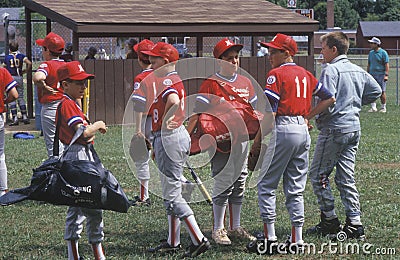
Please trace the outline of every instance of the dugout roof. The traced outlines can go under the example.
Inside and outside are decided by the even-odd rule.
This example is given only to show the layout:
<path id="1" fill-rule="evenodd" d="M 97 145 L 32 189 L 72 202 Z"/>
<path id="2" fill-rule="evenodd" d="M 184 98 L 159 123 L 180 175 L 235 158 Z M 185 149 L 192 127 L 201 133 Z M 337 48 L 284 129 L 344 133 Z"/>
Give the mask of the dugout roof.
<path id="1" fill-rule="evenodd" d="M 318 29 L 318 21 L 310 19 L 264 0 L 232 0 L 226 1 L 204 0 L 155 0 L 151 1 L 145 0 L 121 0 L 117 1 L 101 0 L 22 0 L 24 6 L 32 12 L 40 13 L 49 19 L 69 28 L 81 36 L 89 37 L 114 36 L 130 36 L 134 35 L 147 36 L 169 35 L 174 36 L 185 36 L 258 35 L 274 34 L 278 32 L 294 35 L 311 34 Z"/>

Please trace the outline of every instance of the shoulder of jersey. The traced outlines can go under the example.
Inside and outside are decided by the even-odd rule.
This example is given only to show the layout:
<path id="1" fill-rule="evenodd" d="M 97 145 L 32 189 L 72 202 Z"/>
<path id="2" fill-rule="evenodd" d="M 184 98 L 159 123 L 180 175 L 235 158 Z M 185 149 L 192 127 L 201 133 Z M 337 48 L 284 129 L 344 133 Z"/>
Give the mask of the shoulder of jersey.
<path id="1" fill-rule="evenodd" d="M 268 77 L 266 81 L 267 84 L 270 85 L 274 84 L 276 81 L 276 76 L 275 75 L 272 75 L 268 76 Z"/>
<path id="2" fill-rule="evenodd" d="M 48 66 L 49 65 L 45 62 L 44 62 L 40 64 L 39 67 L 40 68 L 47 68 Z"/>

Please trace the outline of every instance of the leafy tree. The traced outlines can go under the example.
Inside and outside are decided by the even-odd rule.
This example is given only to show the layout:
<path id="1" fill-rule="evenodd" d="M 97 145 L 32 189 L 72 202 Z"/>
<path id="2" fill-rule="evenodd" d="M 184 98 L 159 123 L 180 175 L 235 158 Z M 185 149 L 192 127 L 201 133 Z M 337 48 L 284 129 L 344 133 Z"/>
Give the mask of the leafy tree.
<path id="1" fill-rule="evenodd" d="M 334 25 L 343 29 L 352 29 L 357 28 L 360 17 L 356 10 L 352 9 L 352 8 L 348 0 L 336 0 L 335 3 L 334 12 L 335 20 Z"/>
<path id="2" fill-rule="evenodd" d="M 0 0 L 0 8 L 4 8 L 17 7 L 22 7 L 23 5 L 22 6 L 22 1 L 20 0 Z"/>

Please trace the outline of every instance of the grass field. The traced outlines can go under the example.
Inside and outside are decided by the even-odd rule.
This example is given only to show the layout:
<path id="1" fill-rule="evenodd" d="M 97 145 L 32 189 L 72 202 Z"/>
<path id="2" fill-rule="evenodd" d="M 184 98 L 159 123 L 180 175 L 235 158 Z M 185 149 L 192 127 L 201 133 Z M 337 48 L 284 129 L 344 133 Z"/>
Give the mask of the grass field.
<path id="1" fill-rule="evenodd" d="M 367 241 L 357 244 L 361 247 L 367 243 L 372 244 L 368 249 L 371 254 L 353 253 L 346 254 L 345 248 L 337 246 L 338 253 L 332 253 L 325 247 L 322 253 L 299 256 L 278 255 L 277 259 L 398 259 L 400 254 L 400 137 L 400 108 L 394 105 L 395 101 L 394 90 L 390 89 L 388 95 L 388 114 L 366 113 L 369 107 L 364 107 L 361 113 L 362 127 L 362 136 L 356 163 L 356 177 L 363 213 L 362 220 L 366 230 Z M 0 238 L 0 259 L 66 259 L 67 253 L 63 235 L 66 212 L 66 207 L 28 201 L 0 208 L 1 233 Z M 167 237 L 167 221 L 161 199 L 152 194 L 151 198 L 154 202 L 151 207 L 131 208 L 127 214 L 104 211 L 105 235 L 104 246 L 108 259 L 152 259 L 156 257 L 145 252 L 148 247 L 156 244 L 159 240 Z M 6 137 L 6 159 L 8 170 L 10 188 L 17 188 L 29 185 L 32 169 L 40 165 L 45 156 L 44 138 L 38 137 L 32 140 L 14 140 L 9 133 Z M 131 198 L 138 193 L 137 181 L 129 168 L 122 148 L 121 127 L 115 126 L 105 135 L 97 135 L 95 147 L 104 165 L 112 171 Z M 218 246 L 212 242 L 214 248 L 199 258 L 206 259 L 258 259 L 265 258 L 245 252 L 245 242 L 234 241 L 233 245 L 226 247 Z M 242 226 L 252 232 L 261 230 L 262 224 L 259 215 L 256 188 L 246 190 L 246 200 L 243 206 L 242 219 Z M 283 192 L 280 184 L 278 195 L 277 208 L 278 217 L 276 225 L 279 241 L 284 242 L 290 232 L 290 224 L 285 206 Z M 305 193 L 305 229 L 319 222 L 319 210 L 309 181 Z M 198 222 L 207 237 L 211 238 L 212 219 L 210 206 L 204 202 L 191 204 Z M 87 259 L 93 259 L 84 233 L 80 242 L 80 253 Z M 345 218 L 338 192 L 334 186 L 337 210 L 340 219 L 343 223 Z M 304 240 L 319 247 L 328 240 L 305 235 Z M 182 243 L 185 247 L 189 243 L 186 231 L 182 228 Z M 311 131 L 314 147 L 317 131 Z M 208 172 L 202 174 L 203 179 L 209 179 Z M 351 242 L 342 242 L 344 246 Z M 373 254 L 379 252 L 387 254 Z"/>

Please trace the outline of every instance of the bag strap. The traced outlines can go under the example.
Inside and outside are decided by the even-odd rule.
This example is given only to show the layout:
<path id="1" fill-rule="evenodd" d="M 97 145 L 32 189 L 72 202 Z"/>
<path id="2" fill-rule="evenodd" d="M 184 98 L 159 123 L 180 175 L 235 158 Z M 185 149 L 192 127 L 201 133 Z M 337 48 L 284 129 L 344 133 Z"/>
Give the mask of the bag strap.
<path id="1" fill-rule="evenodd" d="M 61 123 L 62 116 L 61 109 L 63 102 L 64 101 L 61 101 L 57 108 L 58 119 L 57 121 L 55 135 L 53 145 L 53 155 L 54 157 L 58 157 L 59 155 L 59 131 Z M 65 147 L 63 154 L 60 158 L 67 152 L 72 144 L 74 144 L 77 139 L 81 136 L 85 129 L 85 127 L 79 127 L 75 133 L 70 143 L 66 149 Z"/>
<path id="2" fill-rule="evenodd" d="M 242 103 L 250 105 L 249 102 L 245 101 L 243 97 L 242 97 L 237 93 L 233 91 L 232 90 L 225 87 L 227 83 L 217 79 L 214 79 L 218 84 L 223 91 L 229 95 L 231 95 L 235 97 L 235 99 L 237 99 Z"/>

